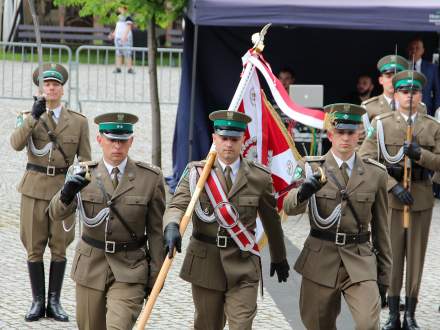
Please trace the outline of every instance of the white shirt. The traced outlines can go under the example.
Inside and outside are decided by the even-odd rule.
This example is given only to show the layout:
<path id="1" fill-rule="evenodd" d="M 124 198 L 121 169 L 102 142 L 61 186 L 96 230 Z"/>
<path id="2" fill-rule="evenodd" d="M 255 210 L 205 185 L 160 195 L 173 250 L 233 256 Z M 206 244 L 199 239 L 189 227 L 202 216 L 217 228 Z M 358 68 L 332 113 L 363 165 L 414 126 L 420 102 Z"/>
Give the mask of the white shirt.
<path id="1" fill-rule="evenodd" d="M 117 166 L 119 170 L 118 177 L 118 182 L 120 182 L 124 173 L 126 166 L 127 162 L 127 158 L 126 158 Z M 110 176 L 113 181 L 114 177 L 114 173 L 113 175 L 112 172 L 113 168 L 115 167 L 105 161 L 104 157 L 103 160 L 103 161 Z"/>
<path id="2" fill-rule="evenodd" d="M 241 160 L 240 157 L 238 159 L 228 166 L 232 167 L 231 168 L 231 179 L 232 183 L 234 183 L 239 169 L 240 167 Z M 223 173 L 225 173 L 225 169 L 228 165 L 224 163 L 219 159 L 218 160 L 218 161 L 222 168 Z"/>
<path id="3" fill-rule="evenodd" d="M 353 154 L 348 160 L 344 161 L 336 156 L 333 152 L 334 151 L 331 151 L 333 156 L 337 163 L 340 169 L 343 162 L 347 163 L 348 166 L 347 171 L 348 177 L 350 177 L 354 166 L 355 158 L 355 153 L 353 153 Z"/>
<path id="4" fill-rule="evenodd" d="M 388 97 L 387 95 L 383 94 L 384 97 L 390 107 L 391 107 L 391 103 L 393 99 Z M 398 101 L 396 100 L 394 100 L 395 104 L 395 109 L 398 109 L 399 105 Z"/>
<path id="5" fill-rule="evenodd" d="M 421 72 L 421 67 L 422 59 L 420 58 L 419 60 L 415 62 L 415 69 L 417 72 Z"/>
<path id="6" fill-rule="evenodd" d="M 116 22 L 115 33 L 115 39 L 122 39 L 123 36 L 129 24 L 133 25 L 132 17 L 131 19 L 130 15 L 125 16 L 123 15 L 119 15 L 118 20 L 117 24 Z M 128 33 L 127 37 L 129 37 L 132 35 L 132 31 L 130 30 Z"/>
<path id="7" fill-rule="evenodd" d="M 405 113 L 400 112 L 400 115 L 405 119 L 403 120 L 408 121 L 408 115 L 404 114 Z M 417 112 L 413 114 L 412 113 L 411 118 L 413 123 L 415 122 L 417 114 Z"/>
<path id="8" fill-rule="evenodd" d="M 62 105 L 59 105 L 59 106 L 53 109 L 47 109 L 53 112 L 53 115 L 52 117 L 57 125 L 59 122 L 60 114 L 61 116 Z"/>

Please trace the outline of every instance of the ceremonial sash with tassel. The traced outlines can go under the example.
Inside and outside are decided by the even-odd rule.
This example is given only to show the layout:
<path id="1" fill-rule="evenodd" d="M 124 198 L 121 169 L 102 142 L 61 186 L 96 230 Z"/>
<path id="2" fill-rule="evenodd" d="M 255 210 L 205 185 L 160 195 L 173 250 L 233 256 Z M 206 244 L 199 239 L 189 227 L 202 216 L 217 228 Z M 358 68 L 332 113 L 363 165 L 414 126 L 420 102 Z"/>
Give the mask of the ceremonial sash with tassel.
<path id="1" fill-rule="evenodd" d="M 225 192 L 215 171 L 212 169 L 205 184 L 205 190 L 213 207 L 219 209 L 216 213 L 220 225 L 227 230 L 228 233 L 237 245 L 242 251 L 249 251 L 255 255 L 260 256 L 258 245 L 253 234 L 239 221 L 238 216 L 229 203 L 226 192 Z M 203 168 L 197 168 L 199 174 L 200 176 Z"/>

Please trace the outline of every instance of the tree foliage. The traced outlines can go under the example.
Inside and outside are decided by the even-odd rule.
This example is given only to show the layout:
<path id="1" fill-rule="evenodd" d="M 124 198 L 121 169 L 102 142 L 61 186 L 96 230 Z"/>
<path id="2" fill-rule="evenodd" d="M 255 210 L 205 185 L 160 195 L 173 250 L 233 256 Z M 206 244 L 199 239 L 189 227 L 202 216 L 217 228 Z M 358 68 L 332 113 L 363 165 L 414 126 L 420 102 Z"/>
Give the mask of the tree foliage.
<path id="1" fill-rule="evenodd" d="M 186 5 L 187 0 L 54 0 L 55 5 L 71 6 L 80 8 L 80 16 L 87 16 L 92 15 L 98 18 L 102 24 L 114 24 L 117 20 L 117 8 L 123 5 L 128 6 L 128 12 L 133 16 L 136 23 L 139 28 L 144 29 L 147 27 L 149 20 L 154 19 L 156 24 L 163 28 L 167 27 L 174 20 L 181 15 Z"/>

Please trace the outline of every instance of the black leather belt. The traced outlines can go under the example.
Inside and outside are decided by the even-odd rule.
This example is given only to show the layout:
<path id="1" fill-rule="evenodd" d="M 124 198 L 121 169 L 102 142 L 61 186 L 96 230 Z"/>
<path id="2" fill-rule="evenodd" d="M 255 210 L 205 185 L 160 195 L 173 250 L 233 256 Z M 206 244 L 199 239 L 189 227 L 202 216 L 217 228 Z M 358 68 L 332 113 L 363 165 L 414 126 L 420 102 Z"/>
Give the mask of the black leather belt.
<path id="1" fill-rule="evenodd" d="M 26 168 L 26 170 L 29 170 L 43 173 L 49 176 L 53 176 L 58 175 L 64 174 L 63 175 L 67 173 L 69 167 L 57 168 L 54 166 L 50 166 L 49 164 L 46 168 L 46 166 L 42 166 L 29 163 L 27 163 Z"/>
<path id="2" fill-rule="evenodd" d="M 232 245 L 236 245 L 236 244 L 233 239 L 229 236 L 225 236 L 219 235 L 215 237 L 202 234 L 203 233 L 195 232 L 192 236 L 196 239 L 203 242 L 210 244 L 215 245 L 220 248 L 225 248 Z"/>
<path id="3" fill-rule="evenodd" d="M 337 233 L 328 231 L 324 231 L 315 229 L 311 229 L 310 234 L 313 237 L 324 240 L 333 242 L 337 245 L 343 246 L 349 244 L 359 244 L 368 242 L 370 239 L 370 232 L 364 232 L 359 234 Z"/>
<path id="4" fill-rule="evenodd" d="M 146 242 L 146 236 L 139 240 L 135 241 L 125 242 L 105 241 L 100 241 L 83 234 L 82 236 L 82 240 L 93 247 L 103 250 L 107 253 L 114 253 L 122 251 L 133 251 L 145 246 Z"/>

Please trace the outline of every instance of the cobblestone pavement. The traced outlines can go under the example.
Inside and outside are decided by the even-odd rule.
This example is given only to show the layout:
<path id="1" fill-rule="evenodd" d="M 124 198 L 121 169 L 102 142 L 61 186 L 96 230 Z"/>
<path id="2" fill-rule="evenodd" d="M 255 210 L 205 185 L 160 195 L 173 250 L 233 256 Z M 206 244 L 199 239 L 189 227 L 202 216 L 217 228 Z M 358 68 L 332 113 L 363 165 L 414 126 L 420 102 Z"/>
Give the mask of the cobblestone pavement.
<path id="1" fill-rule="evenodd" d="M 16 190 L 16 186 L 22 175 L 25 164 L 25 152 L 16 153 L 9 145 L 9 136 L 14 126 L 17 112 L 30 107 L 31 102 L 0 100 L 0 122 L 1 120 L 0 133 L 3 142 L 0 146 L 0 162 L 3 166 L 0 172 L 0 240 L 2 249 L 0 251 L 0 329 L 76 329 L 75 317 L 74 282 L 66 275 L 63 291 L 62 302 L 71 319 L 69 323 L 63 324 L 47 319 L 34 323 L 25 323 L 22 318 L 30 305 L 30 289 L 26 265 L 26 258 L 24 250 L 19 239 L 19 205 L 20 197 Z M 183 256 L 179 255 L 176 259 L 168 279 L 155 308 L 149 325 L 151 329 L 188 329 L 192 327 L 193 307 L 189 284 L 177 278 Z M 440 213 L 440 202 L 437 200 L 433 218 L 417 315 L 418 324 L 425 329 L 440 329 L 440 314 L 437 310 L 440 300 L 440 265 L 437 260 L 440 248 Z M 136 127 L 136 135 L 131 154 L 136 159 L 150 161 L 151 147 L 151 117 L 148 105 L 108 105 L 90 103 L 83 105 L 84 114 L 89 117 L 93 155 L 94 159 L 100 157 L 100 152 L 95 141 L 96 127 L 91 119 L 99 114 L 112 111 L 124 111 L 137 114 L 140 120 Z M 291 328 L 276 304 L 277 297 L 273 297 L 266 291 L 263 300 L 259 299 L 259 309 L 254 325 L 254 329 L 287 329 Z M 175 106 L 162 106 L 161 114 L 162 138 L 162 167 L 165 175 L 170 175 L 172 170 L 171 157 L 171 150 L 176 111 Z M 286 236 L 300 250 L 309 230 L 307 218 L 289 218 L 284 225 Z M 74 242 L 68 251 L 69 271 L 73 252 Z M 46 252 L 46 269 L 49 264 L 49 256 Z M 382 312 L 382 320 L 386 319 L 387 311 Z M 299 293 L 288 292 L 289 295 L 298 295 L 295 299 L 299 298 Z M 187 238 L 185 238 L 184 247 L 187 243 Z M 295 261 L 289 259 L 291 265 Z"/>

